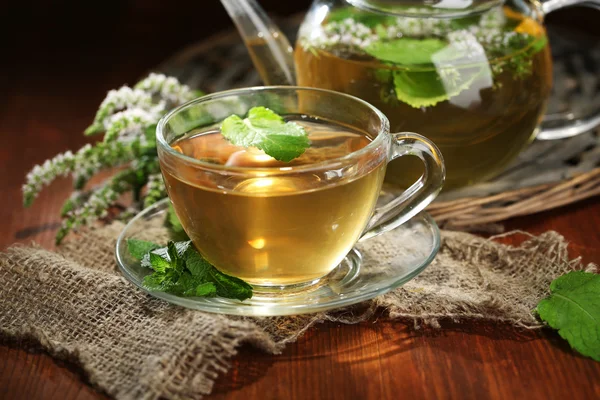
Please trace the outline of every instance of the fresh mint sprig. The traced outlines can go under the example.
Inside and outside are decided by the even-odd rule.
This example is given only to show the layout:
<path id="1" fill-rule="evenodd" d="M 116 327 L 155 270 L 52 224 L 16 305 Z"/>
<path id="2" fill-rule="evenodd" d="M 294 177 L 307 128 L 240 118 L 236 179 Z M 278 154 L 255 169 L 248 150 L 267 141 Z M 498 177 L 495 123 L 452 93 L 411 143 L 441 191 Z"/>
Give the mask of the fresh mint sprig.
<path id="1" fill-rule="evenodd" d="M 135 258 L 141 261 L 142 266 L 154 270 L 142 280 L 144 288 L 150 291 L 160 291 L 182 296 L 205 297 L 219 297 L 235 299 L 242 301 L 252 297 L 253 293 L 252 288 L 249 284 L 238 278 L 222 273 L 212 265 L 197 252 L 190 241 L 178 242 L 169 242 L 166 248 L 151 242 L 133 239 L 128 239 L 127 244 L 130 254 Z"/>
<path id="2" fill-rule="evenodd" d="M 557 329 L 560 336 L 567 340 L 570 346 L 582 354 L 600 362 L 600 275 L 581 271 L 574 271 L 561 276 L 553 281 L 550 286 L 551 292 L 550 296 L 540 301 L 536 308 L 541 319 L 545 321 L 552 328 Z"/>
<path id="3" fill-rule="evenodd" d="M 247 118 L 243 119 L 236 115 L 232 115 L 223 121 L 221 127 L 221 134 L 234 145 L 246 147 L 255 147 L 263 151 L 268 155 L 279 161 L 289 162 L 303 154 L 310 144 L 306 130 L 295 122 L 287 122 L 280 116 L 270 109 L 263 107 L 254 107 L 249 110 Z"/>

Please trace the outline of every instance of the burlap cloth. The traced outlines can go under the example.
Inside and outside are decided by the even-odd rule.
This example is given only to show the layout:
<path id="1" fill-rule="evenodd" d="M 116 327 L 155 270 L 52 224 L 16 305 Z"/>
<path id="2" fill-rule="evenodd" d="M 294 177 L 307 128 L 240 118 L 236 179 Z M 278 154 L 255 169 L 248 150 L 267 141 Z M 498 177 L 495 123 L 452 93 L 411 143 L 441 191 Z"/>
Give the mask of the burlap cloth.
<path id="1" fill-rule="evenodd" d="M 328 320 L 350 323 L 367 319 L 376 308 L 383 307 L 390 318 L 406 318 L 418 325 L 424 323 L 439 326 L 439 321 L 448 318 L 458 321 L 470 319 L 490 320 L 527 328 L 537 328 L 541 325 L 531 312 L 540 298 L 545 297 L 550 281 L 567 270 L 578 269 L 597 270 L 593 265 L 585 267 L 578 259 L 569 260 L 565 239 L 554 231 L 528 238 L 518 247 L 512 247 L 464 233 L 445 231 L 441 250 L 435 261 L 421 275 L 404 286 L 363 306 L 304 316 L 272 318 L 242 318 L 205 313 L 174 306 L 145 294 L 126 281 L 116 269 L 114 254 L 115 239 L 123 226 L 117 222 L 105 227 L 87 231 L 65 244 L 57 254 L 38 247 L 15 246 L 0 254 L 0 333 L 4 338 L 33 340 L 54 356 L 78 363 L 94 386 L 118 399 L 196 399 L 210 393 L 216 376 L 227 369 L 229 360 L 241 343 L 250 343 L 270 353 L 276 353 L 316 323 Z"/>

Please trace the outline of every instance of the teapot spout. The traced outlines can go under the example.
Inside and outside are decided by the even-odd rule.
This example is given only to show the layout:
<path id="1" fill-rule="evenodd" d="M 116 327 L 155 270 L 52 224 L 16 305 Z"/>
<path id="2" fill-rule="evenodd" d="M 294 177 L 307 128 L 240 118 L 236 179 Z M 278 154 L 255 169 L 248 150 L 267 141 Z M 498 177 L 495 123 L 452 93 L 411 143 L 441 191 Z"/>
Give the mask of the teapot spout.
<path id="1" fill-rule="evenodd" d="M 295 85 L 295 78 L 293 54 L 293 49 L 286 37 L 265 13 L 255 0 L 220 0 L 224 7 L 234 22 L 248 50 L 255 67 L 265 85 Z"/>

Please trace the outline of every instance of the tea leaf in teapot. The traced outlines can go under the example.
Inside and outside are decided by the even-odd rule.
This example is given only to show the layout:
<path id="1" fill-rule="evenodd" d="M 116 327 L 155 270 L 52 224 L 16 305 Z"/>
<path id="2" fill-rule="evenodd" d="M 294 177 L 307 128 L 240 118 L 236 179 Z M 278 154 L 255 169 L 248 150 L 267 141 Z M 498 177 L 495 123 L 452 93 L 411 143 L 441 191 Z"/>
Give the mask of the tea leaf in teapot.
<path id="1" fill-rule="evenodd" d="M 381 61 L 390 62 L 396 64 L 408 65 L 427 64 L 431 64 L 433 55 L 447 46 L 446 42 L 434 38 L 424 39 L 400 38 L 392 41 L 379 41 L 373 43 L 365 49 L 368 54 Z"/>
<path id="2" fill-rule="evenodd" d="M 236 115 L 232 115 L 223 121 L 221 127 L 221 132 L 232 144 L 245 147 L 255 147 L 263 151 L 268 155 L 279 161 L 289 162 L 302 154 L 310 145 L 307 133 L 303 127 L 294 122 L 287 122 L 280 116 L 268 108 L 262 107 L 254 107 L 248 111 L 248 117 L 243 119 Z"/>
<path id="3" fill-rule="evenodd" d="M 459 94 L 464 90 L 468 89 L 475 79 L 479 76 L 480 70 L 466 69 L 462 70 L 456 69 L 450 69 L 446 71 L 442 68 L 439 72 L 435 70 L 423 71 L 393 71 L 393 82 L 397 99 L 410 105 L 416 108 L 432 106 L 440 102 L 445 101 Z"/>
<path id="4" fill-rule="evenodd" d="M 539 36 L 541 37 L 536 37 L 533 41 L 530 46 L 530 54 L 532 55 L 544 49 L 547 44 L 547 37 L 545 36 Z"/>
<path id="5" fill-rule="evenodd" d="M 465 53 L 454 44 L 449 44 L 439 39 L 421 39 L 402 38 L 391 41 L 385 42 L 380 41 L 372 44 L 366 50 L 371 55 L 382 61 L 406 66 L 402 69 L 384 70 L 376 71 L 376 78 L 382 82 L 386 81 L 394 87 L 395 94 L 397 99 L 416 108 L 433 106 L 442 101 L 447 100 L 467 89 L 481 73 L 483 68 L 481 65 L 461 66 L 457 61 L 461 59 L 467 59 Z M 429 67 L 424 67 L 411 68 L 412 65 L 429 65 Z"/>

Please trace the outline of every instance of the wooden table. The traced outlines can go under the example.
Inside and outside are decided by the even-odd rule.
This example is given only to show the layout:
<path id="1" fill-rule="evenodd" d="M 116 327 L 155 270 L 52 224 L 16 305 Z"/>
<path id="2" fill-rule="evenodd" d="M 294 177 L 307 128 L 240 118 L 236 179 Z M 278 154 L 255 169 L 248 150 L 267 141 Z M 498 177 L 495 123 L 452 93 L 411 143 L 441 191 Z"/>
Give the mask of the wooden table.
<path id="1" fill-rule="evenodd" d="M 584 399 L 600 398 L 600 363 L 578 356 L 553 332 L 524 332 L 493 324 L 444 324 L 441 330 L 416 330 L 402 322 L 379 319 L 356 325 L 323 324 L 310 331 L 296 343 L 288 346 L 282 355 L 270 356 L 248 346 L 241 349 L 229 373 L 219 378 L 211 399 L 351 399 L 442 398 L 473 399 L 495 398 Z M 79 148 L 86 142 L 81 133 L 91 120 L 106 91 L 125 83 L 132 83 L 149 68 L 194 37 L 171 35 L 160 41 L 155 31 L 141 27 L 141 32 L 155 39 L 150 50 L 140 38 L 93 43 L 70 48 L 47 48 L 41 53 L 31 53 L 26 46 L 16 52 L 17 62 L 2 63 L 0 85 L 0 132 L 2 139 L 0 159 L 2 206 L 0 210 L 0 250 L 15 242 L 36 242 L 50 248 L 59 221 L 58 212 L 70 189 L 69 181 L 60 181 L 44 192 L 31 209 L 22 209 L 20 189 L 25 173 L 34 165 L 62 151 Z M 77 367 L 52 360 L 47 354 L 24 350 L 29 344 L 16 342 L 0 345 L 0 399 L 97 399 L 106 397 L 88 386 Z M 572 242 L 572 255 L 581 255 L 585 261 L 600 262 L 600 198 L 552 211 L 509 221 L 506 226 L 539 233 L 553 228 Z"/>

